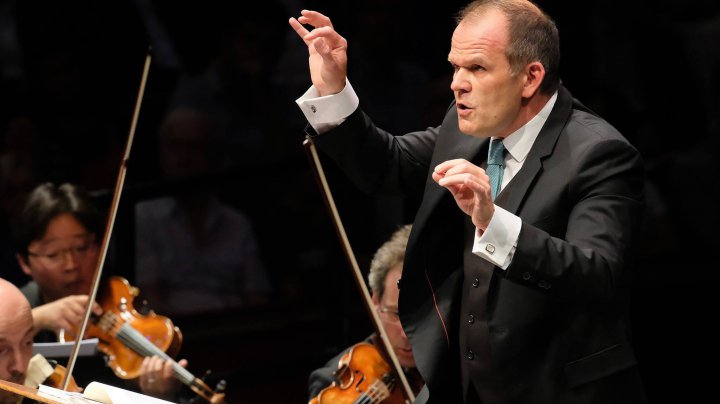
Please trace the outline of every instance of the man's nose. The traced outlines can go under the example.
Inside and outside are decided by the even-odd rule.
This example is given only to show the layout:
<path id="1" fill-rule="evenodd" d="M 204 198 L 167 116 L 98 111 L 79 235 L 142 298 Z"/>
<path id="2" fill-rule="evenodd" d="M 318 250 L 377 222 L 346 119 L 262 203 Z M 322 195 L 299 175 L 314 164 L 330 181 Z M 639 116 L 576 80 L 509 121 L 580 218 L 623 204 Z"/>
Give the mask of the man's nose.
<path id="1" fill-rule="evenodd" d="M 76 254 L 71 250 L 67 250 L 63 252 L 64 256 L 64 264 L 63 266 L 64 270 L 68 271 L 76 269 L 78 266 L 79 260 Z"/>
<path id="2" fill-rule="evenodd" d="M 467 79 L 467 74 L 470 74 L 467 70 L 462 68 L 458 68 L 453 74 L 453 78 L 451 84 L 451 90 L 455 92 L 466 92 L 470 91 L 470 83 Z"/>
<path id="3" fill-rule="evenodd" d="M 408 340 L 408 338 L 401 324 L 398 323 L 399 334 L 402 339 L 404 340 Z"/>
<path id="4" fill-rule="evenodd" d="M 24 374 L 26 373 L 28 359 L 23 353 L 21 349 L 14 350 L 9 368 L 10 373 L 15 377 L 19 379 L 20 377 L 24 378 Z"/>

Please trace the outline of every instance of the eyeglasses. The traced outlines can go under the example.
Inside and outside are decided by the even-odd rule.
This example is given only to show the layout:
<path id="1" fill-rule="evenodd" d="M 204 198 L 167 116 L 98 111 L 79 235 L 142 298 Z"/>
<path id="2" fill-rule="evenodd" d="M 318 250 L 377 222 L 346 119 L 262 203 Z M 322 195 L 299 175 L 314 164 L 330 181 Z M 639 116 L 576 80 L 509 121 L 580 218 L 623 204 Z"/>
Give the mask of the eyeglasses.
<path id="1" fill-rule="evenodd" d="M 73 259 L 80 261 L 86 257 L 89 251 L 95 247 L 95 236 L 92 234 L 86 234 L 81 236 L 75 237 L 74 243 L 75 244 L 67 248 L 59 249 L 51 249 L 47 253 L 34 252 L 28 250 L 28 255 L 36 258 L 44 265 L 50 268 L 58 268 L 64 266 L 67 262 L 68 253 L 72 255 Z"/>
<path id="2" fill-rule="evenodd" d="M 390 309 L 382 305 L 378 308 L 379 312 L 387 315 L 388 319 L 394 322 L 400 322 L 399 312 L 396 310 Z"/>

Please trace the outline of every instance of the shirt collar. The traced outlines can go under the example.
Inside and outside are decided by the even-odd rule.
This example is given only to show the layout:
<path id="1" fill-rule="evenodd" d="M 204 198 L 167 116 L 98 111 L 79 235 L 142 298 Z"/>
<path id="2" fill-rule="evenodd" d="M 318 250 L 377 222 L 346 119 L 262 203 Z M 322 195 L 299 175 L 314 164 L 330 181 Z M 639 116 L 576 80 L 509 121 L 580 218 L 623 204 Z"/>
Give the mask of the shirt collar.
<path id="1" fill-rule="evenodd" d="M 529 121 L 525 125 L 506 137 L 503 141 L 503 144 L 510 156 L 517 162 L 522 162 L 527 156 L 534 142 L 543 126 L 550 114 L 557 99 L 558 92 L 556 91 L 541 110 Z"/>

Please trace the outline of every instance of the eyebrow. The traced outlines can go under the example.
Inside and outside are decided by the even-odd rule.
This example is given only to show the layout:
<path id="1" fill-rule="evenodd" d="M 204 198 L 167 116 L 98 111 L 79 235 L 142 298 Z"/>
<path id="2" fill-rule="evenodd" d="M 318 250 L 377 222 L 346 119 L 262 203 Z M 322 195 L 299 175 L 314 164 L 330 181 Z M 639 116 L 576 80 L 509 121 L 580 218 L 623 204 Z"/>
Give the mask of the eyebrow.
<path id="1" fill-rule="evenodd" d="M 57 241 L 65 239 L 72 239 L 83 238 L 88 236 L 92 233 L 85 231 L 87 232 L 83 232 L 75 234 L 65 237 L 53 237 L 49 239 L 45 240 L 38 240 L 39 243 L 46 244 Z"/>

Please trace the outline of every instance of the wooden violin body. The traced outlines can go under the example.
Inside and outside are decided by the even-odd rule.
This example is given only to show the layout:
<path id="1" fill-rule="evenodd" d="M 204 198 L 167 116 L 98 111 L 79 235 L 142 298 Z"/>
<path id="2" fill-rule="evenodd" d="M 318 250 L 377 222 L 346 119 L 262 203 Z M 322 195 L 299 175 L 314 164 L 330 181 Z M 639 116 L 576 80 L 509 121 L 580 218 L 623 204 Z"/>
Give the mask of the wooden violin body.
<path id="1" fill-rule="evenodd" d="M 324 389 L 314 398 L 308 404 L 382 403 L 387 404 L 401 404 L 406 402 L 403 392 L 397 382 L 391 367 L 385 360 L 376 346 L 365 342 L 354 345 L 340 360 L 335 375 L 336 380 L 331 385 Z"/>
<path id="2" fill-rule="evenodd" d="M 53 361 L 48 361 L 53 367 L 53 373 L 48 376 L 42 384 L 58 389 L 62 388 L 62 383 L 66 376 L 68 370 L 64 366 L 60 365 Z M 82 392 L 83 389 L 78 386 L 74 378 L 70 377 L 69 382 L 67 387 L 67 391 L 76 392 Z"/>
<path id="3" fill-rule="evenodd" d="M 182 342 L 182 334 L 169 318 L 151 312 L 145 316 L 136 311 L 132 301 L 139 293 L 138 289 L 130 285 L 126 279 L 114 275 L 104 284 L 96 302 L 103 308 L 103 314 L 99 317 L 94 317 L 87 327 L 86 338 L 99 338 L 98 349 L 106 355 L 108 365 L 118 377 L 125 379 L 133 379 L 139 377 L 143 358 L 152 355 L 155 346 L 172 358 L 178 353 Z M 145 341 L 139 341 L 137 333 L 141 335 Z M 74 335 L 70 335 L 69 339 L 74 339 Z M 148 346 L 150 342 L 154 347 Z"/>
<path id="4" fill-rule="evenodd" d="M 102 316 L 93 316 L 86 329 L 86 338 L 98 338 L 98 349 L 106 355 L 108 365 L 118 377 L 125 379 L 134 379 L 140 376 L 143 359 L 149 356 L 158 356 L 172 363 L 174 376 L 201 397 L 212 403 L 220 403 L 224 398 L 224 393 L 212 390 L 203 382 L 177 363 L 173 358 L 179 351 L 182 341 L 182 334 L 169 318 L 151 312 L 146 315 L 139 314 L 133 305 L 133 299 L 139 295 L 138 289 L 130 285 L 128 281 L 122 277 L 114 276 L 104 285 L 97 301 L 103 310 Z M 73 335 L 68 336 L 74 339 Z"/>

